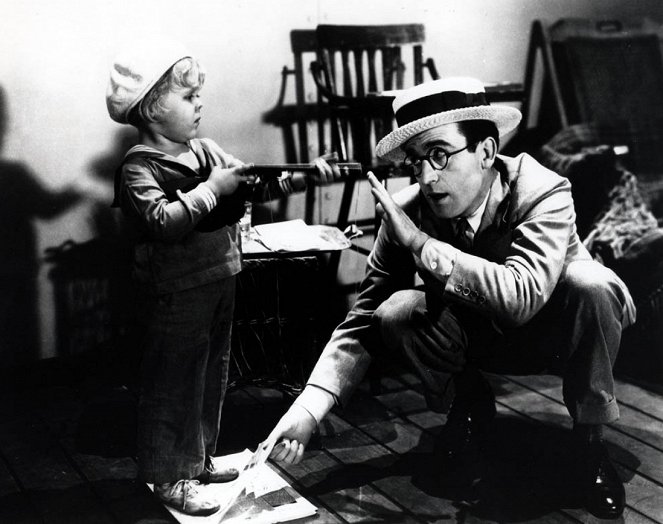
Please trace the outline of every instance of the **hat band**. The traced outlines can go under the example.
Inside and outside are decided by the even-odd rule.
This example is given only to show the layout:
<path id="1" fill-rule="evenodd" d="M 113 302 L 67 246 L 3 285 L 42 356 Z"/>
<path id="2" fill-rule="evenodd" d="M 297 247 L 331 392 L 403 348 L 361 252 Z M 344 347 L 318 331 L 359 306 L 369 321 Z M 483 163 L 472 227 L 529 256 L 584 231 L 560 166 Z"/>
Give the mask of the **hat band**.
<path id="1" fill-rule="evenodd" d="M 445 92 L 432 94 L 413 101 L 401 107 L 396 113 L 396 120 L 399 126 L 403 126 L 418 119 L 442 112 L 469 107 L 489 105 L 484 92 L 476 93 L 468 93 L 457 91 L 447 91 Z"/>

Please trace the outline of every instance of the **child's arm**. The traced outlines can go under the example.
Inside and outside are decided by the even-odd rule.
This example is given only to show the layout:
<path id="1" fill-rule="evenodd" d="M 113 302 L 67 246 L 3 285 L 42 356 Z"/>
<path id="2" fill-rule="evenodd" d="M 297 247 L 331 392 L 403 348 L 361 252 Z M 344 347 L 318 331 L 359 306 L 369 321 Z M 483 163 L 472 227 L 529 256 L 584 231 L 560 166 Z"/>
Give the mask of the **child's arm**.
<path id="1" fill-rule="evenodd" d="M 124 213 L 130 217 L 150 238 L 166 241 L 173 241 L 192 230 L 196 223 L 208 212 L 207 201 L 200 195 L 183 196 L 180 191 L 178 199 L 170 201 L 166 194 L 157 181 L 150 167 L 142 162 L 138 161 L 122 165 L 118 193 L 118 202 Z"/>
<path id="2" fill-rule="evenodd" d="M 132 217 L 151 238 L 166 241 L 175 241 L 191 231 L 205 217 L 216 207 L 218 198 L 230 191 L 234 191 L 242 180 L 250 180 L 251 176 L 242 175 L 252 166 L 239 166 L 227 169 L 215 168 L 208 180 L 192 190 L 185 193 L 177 191 L 177 199 L 170 201 L 157 181 L 149 167 L 139 161 L 122 166 L 119 203 L 125 213 Z"/>

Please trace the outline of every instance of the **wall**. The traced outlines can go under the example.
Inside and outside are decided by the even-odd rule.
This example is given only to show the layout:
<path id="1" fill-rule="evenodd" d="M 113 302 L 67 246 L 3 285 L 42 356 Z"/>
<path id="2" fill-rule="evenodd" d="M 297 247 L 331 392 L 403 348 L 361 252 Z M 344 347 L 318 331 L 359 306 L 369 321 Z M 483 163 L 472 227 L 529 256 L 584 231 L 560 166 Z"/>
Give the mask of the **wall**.
<path id="1" fill-rule="evenodd" d="M 153 30 L 172 34 L 193 48 L 209 72 L 203 95 L 205 104 L 201 134 L 215 138 L 229 151 L 243 159 L 264 163 L 283 161 L 283 147 L 279 130 L 261 122 L 261 115 L 276 104 L 282 66 L 292 65 L 288 34 L 292 28 L 314 28 L 319 22 L 344 24 L 424 22 L 427 29 L 426 53 L 434 57 L 442 74 L 468 74 L 492 81 L 522 81 L 531 20 L 538 18 L 550 20 L 566 16 L 627 18 L 647 15 L 663 23 L 663 3 L 658 0 L 621 1 L 617 0 L 418 0 L 315 0 L 146 0 L 87 0 L 4 0 L 0 32 L 0 85 L 5 103 L 0 111 L 3 133 L 2 165 L 21 165 L 53 199 L 71 186 L 84 190 L 87 198 L 67 206 L 51 203 L 52 211 L 27 217 L 36 232 L 35 256 L 38 300 L 38 356 L 46 357 L 56 354 L 54 299 L 48 264 L 43 259 L 46 250 L 69 240 L 82 243 L 100 234 L 99 212 L 110 200 L 110 178 L 113 166 L 133 135 L 107 118 L 104 97 L 110 63 L 118 44 L 138 31 Z M 8 254 L 11 246 L 1 246 Z"/>

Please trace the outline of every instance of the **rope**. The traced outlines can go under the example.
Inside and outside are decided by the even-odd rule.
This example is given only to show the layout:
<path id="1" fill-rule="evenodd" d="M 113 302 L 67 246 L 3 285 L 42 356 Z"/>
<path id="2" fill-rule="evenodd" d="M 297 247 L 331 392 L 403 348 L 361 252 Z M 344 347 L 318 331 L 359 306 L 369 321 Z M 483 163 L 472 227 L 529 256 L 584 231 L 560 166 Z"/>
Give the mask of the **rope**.
<path id="1" fill-rule="evenodd" d="M 621 258 L 632 243 L 642 237 L 645 233 L 658 228 L 657 218 L 650 211 L 640 192 L 635 175 L 628 171 L 624 170 L 618 182 L 608 195 L 610 203 L 608 208 L 598 216 L 591 230 L 584 241 L 585 246 L 594 256 L 607 247 L 614 260 Z"/>

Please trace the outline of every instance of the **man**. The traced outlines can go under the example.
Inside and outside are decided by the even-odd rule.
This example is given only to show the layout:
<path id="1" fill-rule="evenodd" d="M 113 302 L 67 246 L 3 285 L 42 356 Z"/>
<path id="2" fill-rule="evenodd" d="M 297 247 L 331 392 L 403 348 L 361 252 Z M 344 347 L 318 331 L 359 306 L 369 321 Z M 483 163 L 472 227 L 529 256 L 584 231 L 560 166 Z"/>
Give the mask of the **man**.
<path id="1" fill-rule="evenodd" d="M 623 512 L 625 491 L 602 442 L 602 425 L 618 419 L 612 372 L 623 328 L 634 321 L 635 309 L 627 289 L 612 271 L 593 261 L 577 236 L 570 182 L 546 169 L 525 153 L 514 159 L 497 155 L 500 137 L 514 129 L 522 117 L 516 108 L 488 105 L 483 85 L 473 78 L 447 78 L 403 90 L 392 103 L 399 127 L 377 144 L 377 155 L 409 165 L 418 183 L 391 197 L 370 173 L 371 188 L 383 213 L 383 223 L 368 261 L 367 273 L 354 307 L 333 333 L 303 392 L 269 435 L 269 442 L 283 441 L 272 453 L 274 460 L 297 463 L 314 429 L 335 403 L 344 404 L 364 374 L 371 357 L 393 350 L 404 355 L 422 380 L 430 408 L 449 413 L 439 444 L 444 460 L 454 461 L 486 427 L 495 414 L 494 395 L 479 369 L 537 373 L 563 362 L 563 397 L 573 421 L 581 456 L 587 459 L 583 483 L 586 509 L 599 518 L 614 518 Z M 418 288 L 410 284 L 415 270 L 424 284 Z"/>

